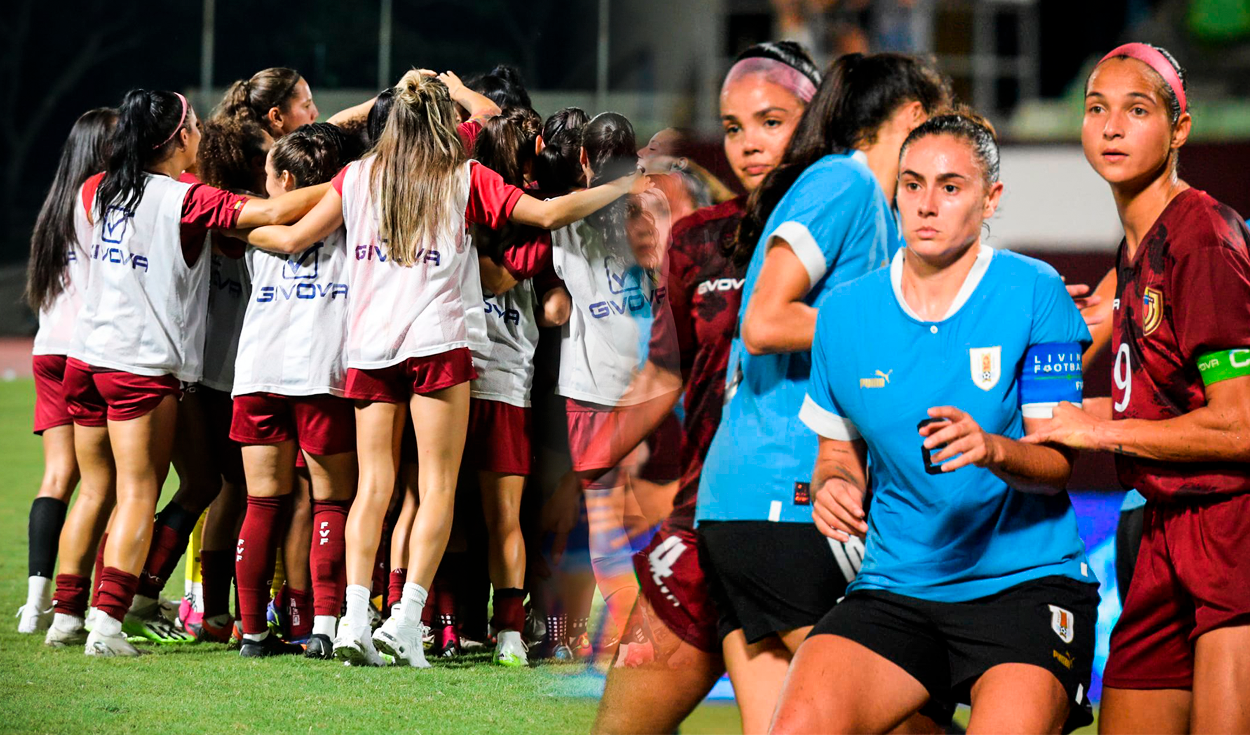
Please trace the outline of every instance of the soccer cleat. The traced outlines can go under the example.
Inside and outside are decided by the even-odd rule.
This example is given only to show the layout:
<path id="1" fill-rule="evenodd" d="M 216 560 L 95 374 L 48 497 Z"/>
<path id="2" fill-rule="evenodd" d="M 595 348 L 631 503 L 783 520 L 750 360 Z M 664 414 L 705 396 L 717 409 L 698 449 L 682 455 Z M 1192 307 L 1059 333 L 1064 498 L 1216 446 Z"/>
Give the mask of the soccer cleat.
<path id="1" fill-rule="evenodd" d="M 493 660 L 500 665 L 512 667 L 528 667 L 527 652 L 528 648 L 522 639 L 521 633 L 517 631 L 506 630 L 499 633 Z"/>
<path id="2" fill-rule="evenodd" d="M 393 657 L 396 664 L 420 668 L 431 668 L 426 659 L 423 646 L 424 626 L 419 623 L 415 626 L 401 625 L 397 617 L 391 616 L 373 634 L 372 639 L 378 651 Z"/>
<path id="3" fill-rule="evenodd" d="M 28 604 L 21 606 L 16 615 L 19 619 L 18 634 L 33 634 L 47 630 L 51 625 L 53 614 L 53 608 L 42 610 L 36 605 Z"/>
<path id="4" fill-rule="evenodd" d="M 116 657 L 136 657 L 143 653 L 128 641 L 124 631 L 114 635 L 104 635 L 98 629 L 89 634 L 85 644 L 84 653 L 89 656 Z"/>
<path id="5" fill-rule="evenodd" d="M 354 630 L 344 621 L 340 621 L 338 634 L 333 642 L 333 654 L 335 658 L 353 666 L 382 666 L 386 663 L 374 646 L 367 625 L 362 627 L 358 630 Z"/>
<path id="6" fill-rule="evenodd" d="M 211 618 L 202 617 L 198 622 L 188 622 L 188 630 L 199 642 L 221 643 L 226 644 L 230 643 L 234 625 L 233 619 L 227 616 L 223 621 L 214 622 Z"/>
<path id="7" fill-rule="evenodd" d="M 454 626 L 444 625 L 438 632 L 435 637 L 435 641 L 432 652 L 436 657 L 443 658 L 452 658 L 458 656 L 461 652 L 459 639 Z"/>
<path id="8" fill-rule="evenodd" d="M 522 636 L 528 648 L 532 648 L 542 643 L 545 639 L 547 635 L 547 625 L 543 617 L 536 612 L 532 607 L 527 612 L 524 629 Z"/>
<path id="9" fill-rule="evenodd" d="M 297 644 L 285 642 L 274 634 L 270 633 L 258 642 L 244 638 L 240 650 L 240 657 L 265 657 L 285 655 L 301 655 L 305 653 L 303 647 Z"/>
<path id="10" fill-rule="evenodd" d="M 143 608 L 133 610 L 125 615 L 121 632 L 127 636 L 144 639 L 163 644 L 189 643 L 195 640 L 194 636 L 179 629 L 165 617 L 159 601 Z"/>
<path id="11" fill-rule="evenodd" d="M 329 636 L 322 634 L 313 634 L 308 640 L 304 654 L 306 658 L 315 659 L 328 660 L 334 658 L 333 647 L 333 643 Z"/>
<path id="12" fill-rule="evenodd" d="M 594 652 L 588 633 L 581 633 L 580 635 L 570 638 L 568 642 L 568 647 L 572 655 L 572 660 L 583 661 L 593 658 Z"/>
<path id="13" fill-rule="evenodd" d="M 82 619 L 63 615 L 50 626 L 45 637 L 45 645 L 52 647 L 59 648 L 82 645 L 87 641 L 87 632 L 84 627 Z"/>
<path id="14" fill-rule="evenodd" d="M 569 663 L 575 661 L 575 656 L 572 650 L 566 642 L 559 642 L 552 648 L 550 657 L 556 661 L 562 663 Z"/>

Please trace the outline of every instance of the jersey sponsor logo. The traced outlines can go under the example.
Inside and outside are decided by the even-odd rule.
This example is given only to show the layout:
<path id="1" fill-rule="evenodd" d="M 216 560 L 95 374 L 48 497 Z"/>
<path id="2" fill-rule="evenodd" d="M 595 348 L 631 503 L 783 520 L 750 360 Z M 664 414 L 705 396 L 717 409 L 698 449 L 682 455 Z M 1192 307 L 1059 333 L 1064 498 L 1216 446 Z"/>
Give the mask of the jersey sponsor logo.
<path id="1" fill-rule="evenodd" d="M 666 294 L 666 287 L 658 287 L 648 295 L 644 295 L 637 287 L 633 287 L 634 293 L 630 293 L 617 300 L 611 299 L 594 303 L 589 306 L 589 312 L 593 318 L 602 319 L 616 314 L 635 313 L 643 310 L 650 305 L 659 305 L 663 300 Z"/>
<path id="2" fill-rule="evenodd" d="M 1074 636 L 1074 617 L 1072 613 L 1063 608 L 1053 605 L 1048 605 L 1051 615 L 1051 628 L 1062 641 L 1069 644 L 1073 642 Z"/>
<path id="3" fill-rule="evenodd" d="M 1073 656 L 1061 654 L 1056 650 L 1052 650 L 1052 654 L 1055 660 L 1067 669 L 1071 670 L 1073 665 Z"/>
<path id="4" fill-rule="evenodd" d="M 724 278 L 707 280 L 701 283 L 697 286 L 696 295 L 703 295 L 714 292 L 736 291 L 740 291 L 744 285 L 745 279 Z"/>
<path id="5" fill-rule="evenodd" d="M 1143 336 L 1149 336 L 1162 323 L 1164 302 L 1162 293 L 1154 288 L 1146 287 L 1143 297 L 1143 303 L 1142 324 Z"/>
<path id="6" fill-rule="evenodd" d="M 136 270 L 141 269 L 147 273 L 149 264 L 146 256 L 131 253 L 121 248 L 97 244 L 92 246 L 91 259 L 105 263 L 128 266 Z"/>
<path id="7" fill-rule="evenodd" d="M 484 310 L 487 316 L 493 315 L 507 323 L 519 324 L 521 320 L 521 315 L 520 311 L 516 309 L 503 307 L 494 301 L 495 295 L 488 293 L 484 293 Z"/>
<path id="8" fill-rule="evenodd" d="M 287 255 L 282 270 L 282 278 L 288 280 L 314 280 L 318 279 L 320 252 L 325 242 L 318 242 L 300 254 Z"/>
<path id="9" fill-rule="evenodd" d="M 119 206 L 109 206 L 105 213 L 101 236 L 102 240 L 107 243 L 117 244 L 121 243 L 128 228 L 128 224 L 133 215 L 133 213 Z"/>
<path id="10" fill-rule="evenodd" d="M 309 282 L 301 282 L 292 285 L 274 286 L 263 286 L 257 289 L 256 303 L 267 303 L 282 300 L 298 299 L 307 300 L 322 298 L 328 298 L 332 300 L 339 297 L 347 298 L 349 289 L 346 283 L 332 283 L 320 284 Z"/>
<path id="11" fill-rule="evenodd" d="M 883 388 L 888 385 L 893 369 L 884 372 L 880 370 L 875 371 L 875 377 L 865 378 L 861 378 L 859 382 L 860 389 L 877 388 Z"/>
<path id="12" fill-rule="evenodd" d="M 988 391 L 995 387 L 999 381 L 1001 370 L 1001 346 L 970 349 L 970 363 L 972 380 L 977 387 L 983 390 Z"/>
<path id="13" fill-rule="evenodd" d="M 380 245 L 369 244 L 356 246 L 355 251 L 356 259 L 368 261 L 375 260 L 379 262 L 388 262 L 387 251 Z M 441 265 L 441 255 L 439 251 L 427 249 L 422 247 L 416 255 L 415 262 L 422 262 L 436 266 Z"/>

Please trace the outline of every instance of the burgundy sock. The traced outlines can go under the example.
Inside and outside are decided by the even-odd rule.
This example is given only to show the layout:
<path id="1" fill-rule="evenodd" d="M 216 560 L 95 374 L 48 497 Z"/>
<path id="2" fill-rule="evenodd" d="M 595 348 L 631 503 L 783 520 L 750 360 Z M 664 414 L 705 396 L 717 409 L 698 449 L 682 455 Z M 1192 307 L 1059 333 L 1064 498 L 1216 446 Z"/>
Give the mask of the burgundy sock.
<path id="1" fill-rule="evenodd" d="M 436 576 L 432 585 L 434 589 L 434 611 L 438 616 L 438 622 L 440 626 L 456 626 L 456 599 L 453 585 L 446 572 L 441 570 Z"/>
<path id="2" fill-rule="evenodd" d="M 98 589 L 97 609 L 117 621 L 123 620 L 131 605 L 139 583 L 137 576 L 113 567 L 104 567 Z"/>
<path id="3" fill-rule="evenodd" d="M 102 536 L 97 548 L 97 553 L 94 564 L 93 578 L 95 582 L 90 595 L 90 603 L 92 607 L 97 607 L 99 585 L 104 567 L 104 558 L 105 548 L 108 537 L 107 531 Z"/>
<path id="4" fill-rule="evenodd" d="M 244 634 L 261 634 L 267 630 L 267 607 L 270 597 L 276 554 L 275 542 L 284 499 L 280 497 L 257 497 L 249 496 L 244 520 L 240 531 L 235 558 L 235 566 L 241 627 Z"/>
<path id="5" fill-rule="evenodd" d="M 491 625 L 496 632 L 505 630 L 522 631 L 525 623 L 524 599 L 526 594 L 524 590 L 516 588 L 504 588 L 494 590 L 493 603 L 493 615 L 491 619 Z"/>
<path id="6" fill-rule="evenodd" d="M 309 591 L 296 590 L 285 586 L 285 617 L 288 629 L 287 633 L 290 640 L 302 640 L 311 635 L 313 621 L 312 608 L 312 602 Z"/>
<path id="7" fill-rule="evenodd" d="M 157 515 L 148 556 L 140 576 L 140 585 L 138 594 L 148 597 L 157 598 L 182 557 L 198 517 L 172 501 Z"/>
<path id="8" fill-rule="evenodd" d="M 345 527 L 350 501 L 314 501 L 312 505 L 314 531 L 310 553 L 314 615 L 338 617 L 342 609 L 345 592 Z"/>
<path id="9" fill-rule="evenodd" d="M 92 587 L 90 578 L 82 575 L 66 574 L 57 574 L 55 580 L 56 586 L 53 600 L 55 612 L 78 617 L 85 617 Z"/>
<path id="10" fill-rule="evenodd" d="M 204 617 L 209 618 L 229 614 L 231 583 L 235 572 L 234 553 L 228 550 L 200 550 L 204 606 Z"/>
<path id="11" fill-rule="evenodd" d="M 386 594 L 388 582 L 389 552 L 389 544 L 385 539 L 389 534 L 384 533 L 384 540 L 379 545 L 373 568 L 370 597 L 375 597 Z"/>
<path id="12" fill-rule="evenodd" d="M 399 602 L 402 597 L 403 588 L 406 582 L 407 570 L 402 568 L 391 570 L 389 576 L 389 580 L 387 596 L 387 608 L 392 607 Z M 424 609 L 430 609 L 430 602 L 427 598 L 427 603 Z"/>

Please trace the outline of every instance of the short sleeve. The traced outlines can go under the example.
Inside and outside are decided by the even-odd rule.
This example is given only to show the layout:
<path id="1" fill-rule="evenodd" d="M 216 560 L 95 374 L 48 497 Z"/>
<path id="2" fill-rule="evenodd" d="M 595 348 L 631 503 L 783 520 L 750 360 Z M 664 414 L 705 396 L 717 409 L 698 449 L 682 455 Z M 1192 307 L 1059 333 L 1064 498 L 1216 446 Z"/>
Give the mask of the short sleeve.
<path id="1" fill-rule="evenodd" d="M 841 166 L 830 166 L 821 168 L 801 178 L 785 195 L 770 218 L 777 225 L 764 236 L 767 243 L 776 237 L 785 240 L 804 266 L 812 286 L 818 283 L 837 260 L 846 240 L 863 220 L 865 207 L 870 206 L 877 184 L 861 178 L 853 171 Z"/>
<path id="2" fill-rule="evenodd" d="M 1169 290 L 1164 296 L 1165 304 L 1169 300 L 1175 334 L 1184 360 L 1191 363 L 1199 356 L 1211 351 L 1250 347 L 1250 266 L 1244 245 L 1239 248 L 1226 245 L 1216 245 L 1200 248 L 1182 255 L 1171 268 Z"/>
<path id="3" fill-rule="evenodd" d="M 525 228 L 526 240 L 504 251 L 501 264 L 515 278 L 519 281 L 530 279 L 552 266 L 552 245 L 550 231 L 534 228 Z"/>
<path id="4" fill-rule="evenodd" d="M 1082 353 L 1091 342 L 1091 336 L 1083 318 L 1058 273 L 1048 266 L 1039 271 L 1033 292 L 1032 319 L 1026 352 L 1019 366 L 1019 399 L 1024 419 L 1049 419 L 1060 400 L 1080 405 L 1082 399 Z"/>
<path id="5" fill-rule="evenodd" d="M 860 438 L 860 433 L 838 404 L 834 391 L 836 364 L 830 356 L 831 347 L 839 338 L 836 328 L 837 318 L 830 315 L 831 307 L 836 308 L 836 300 L 830 300 L 818 313 L 816 329 L 811 352 L 812 360 L 808 392 L 801 407 L 799 417 L 804 423 L 821 437 L 839 441 L 853 441 Z"/>
<path id="6" fill-rule="evenodd" d="M 248 200 L 247 196 L 235 194 L 215 187 L 200 184 L 191 186 L 183 200 L 182 225 L 204 229 L 230 229 L 235 226 L 244 205 Z"/>
<path id="7" fill-rule="evenodd" d="M 331 183 L 333 188 L 341 197 L 343 193 L 343 188 L 348 166 L 345 166 L 332 178 Z"/>
<path id="8" fill-rule="evenodd" d="M 482 122 L 482 118 L 475 117 L 468 120 L 457 126 L 457 130 L 466 151 L 471 153 L 474 149 L 476 141 L 483 128 Z"/>
<path id="9" fill-rule="evenodd" d="M 469 199 L 466 208 L 466 220 L 497 230 L 511 215 L 512 211 L 523 194 L 522 190 L 517 187 L 507 184 L 497 172 L 477 162 L 471 162 Z"/>
<path id="10" fill-rule="evenodd" d="M 1043 266 L 1035 282 L 1032 307 L 1032 318 L 1028 343 L 1029 347 L 1051 343 L 1078 343 L 1083 348 L 1088 347 L 1092 340 L 1087 326 L 1058 273 L 1048 266 Z"/>
<path id="11" fill-rule="evenodd" d="M 92 219 L 91 211 L 94 205 L 96 193 L 104 175 L 102 172 L 89 177 L 83 185 L 82 190 L 82 202 L 89 221 Z"/>
<path id="12" fill-rule="evenodd" d="M 653 319 L 648 350 L 649 360 L 657 365 L 670 366 L 679 365 L 684 379 L 688 375 L 693 363 L 696 350 L 694 328 L 694 318 L 691 307 L 690 272 L 687 256 L 676 247 L 669 251 L 665 288 L 672 319 Z"/>

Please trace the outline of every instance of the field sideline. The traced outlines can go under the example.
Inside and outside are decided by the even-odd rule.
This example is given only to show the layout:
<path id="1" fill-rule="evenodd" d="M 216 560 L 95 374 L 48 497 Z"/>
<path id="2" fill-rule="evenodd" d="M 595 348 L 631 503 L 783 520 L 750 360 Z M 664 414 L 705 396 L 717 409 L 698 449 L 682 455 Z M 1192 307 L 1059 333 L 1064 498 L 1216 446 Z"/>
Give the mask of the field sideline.
<path id="1" fill-rule="evenodd" d="M 0 674 L 0 731 L 74 732 L 93 731 L 201 732 L 220 731 L 416 731 L 424 733 L 583 733 L 589 730 L 596 708 L 595 699 L 562 697 L 563 682 L 576 668 L 548 666 L 519 671 L 490 665 L 487 653 L 434 665 L 433 670 L 351 669 L 333 663 L 293 659 L 243 661 L 224 645 L 197 644 L 147 648 L 155 653 L 135 660 L 99 660 L 86 657 L 78 650 L 52 650 L 42 645 L 42 636 L 19 636 L 13 616 L 26 597 L 26 518 L 43 469 L 39 439 L 30 433 L 34 382 L 22 379 L 0 383 L 0 467 L 6 468 L 0 490 Z M 681 729 L 685 733 L 741 732 L 733 705 L 715 704 L 702 706 Z M 165 592 L 169 598 L 181 597 L 183 574 L 181 566 Z"/>

